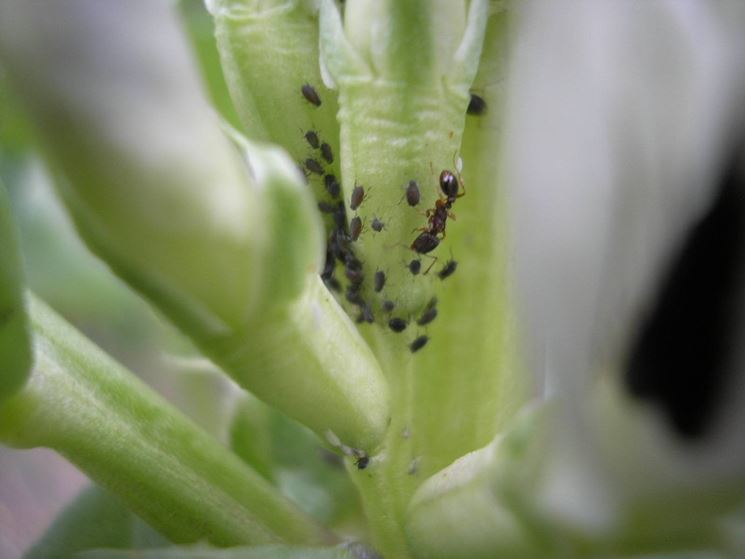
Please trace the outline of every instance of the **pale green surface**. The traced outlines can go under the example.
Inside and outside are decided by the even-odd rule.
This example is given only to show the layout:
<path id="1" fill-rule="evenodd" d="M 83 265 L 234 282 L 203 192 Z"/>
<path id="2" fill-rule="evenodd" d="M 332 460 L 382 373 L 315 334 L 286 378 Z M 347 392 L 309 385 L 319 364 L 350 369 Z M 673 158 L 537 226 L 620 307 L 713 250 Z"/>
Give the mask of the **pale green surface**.
<path id="1" fill-rule="evenodd" d="M 0 408 L 0 441 L 21 448 L 45 446 L 58 451 L 98 483 L 120 496 L 127 505 L 172 541 L 186 543 L 204 539 L 221 546 L 284 541 L 321 543 L 331 536 L 286 501 L 257 474 L 121 367 L 98 350 L 41 303 L 32 299 L 31 314 L 33 322 L 36 362 L 33 374 L 25 389 Z"/>

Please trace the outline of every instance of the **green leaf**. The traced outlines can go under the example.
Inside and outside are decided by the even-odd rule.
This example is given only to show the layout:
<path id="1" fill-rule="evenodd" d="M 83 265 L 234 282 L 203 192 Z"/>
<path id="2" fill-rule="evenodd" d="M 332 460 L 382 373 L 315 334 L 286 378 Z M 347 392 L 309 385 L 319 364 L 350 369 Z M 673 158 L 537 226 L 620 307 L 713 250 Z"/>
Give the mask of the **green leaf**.
<path id="1" fill-rule="evenodd" d="M 3 185 L 0 182 L 0 361 L 2 365 L 0 376 L 0 406 L 23 386 L 28 377 L 32 361 L 29 330 L 22 290 L 24 280 L 19 252 L 16 228 L 12 217 L 8 195 Z"/>
<path id="2" fill-rule="evenodd" d="M 70 559 L 79 551 L 95 548 L 135 548 L 168 545 L 168 541 L 158 534 L 123 505 L 122 501 L 108 491 L 93 485 L 81 491 L 79 496 L 58 515 L 52 525 L 37 543 L 24 555 L 24 559 Z"/>
<path id="3" fill-rule="evenodd" d="M 0 408 L 0 440 L 14 447 L 46 446 L 59 452 L 99 484 L 115 493 L 138 515 L 174 542 L 188 543 L 204 539 L 216 545 L 226 546 L 250 543 L 325 543 L 334 537 L 295 508 L 261 477 L 131 374 L 104 354 L 40 302 L 32 298 L 30 308 L 34 332 L 35 368 L 25 388 Z"/>
<path id="4" fill-rule="evenodd" d="M 202 547 L 186 548 L 166 548 L 154 550 L 132 551 L 106 550 L 93 550 L 78 554 L 77 559 L 381 559 L 378 555 L 360 544 L 345 544 L 340 546 L 327 548 L 287 546 L 276 545 L 252 547 L 242 547 L 223 550 L 210 549 Z"/>

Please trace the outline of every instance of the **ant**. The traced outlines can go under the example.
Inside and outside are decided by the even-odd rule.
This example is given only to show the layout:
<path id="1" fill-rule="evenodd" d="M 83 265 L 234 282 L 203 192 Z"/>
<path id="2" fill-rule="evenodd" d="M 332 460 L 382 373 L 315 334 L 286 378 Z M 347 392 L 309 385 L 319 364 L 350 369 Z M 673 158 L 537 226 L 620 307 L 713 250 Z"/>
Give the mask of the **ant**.
<path id="1" fill-rule="evenodd" d="M 464 183 L 448 170 L 444 170 L 440 173 L 439 180 L 440 188 L 444 196 L 435 201 L 435 208 L 426 210 L 428 226 L 417 230 L 422 231 L 412 243 L 410 248 L 419 254 L 426 254 L 434 250 L 445 237 L 445 231 L 448 217 L 455 219 L 450 210 L 457 199 L 465 195 L 465 187 L 461 190 L 460 185 Z M 432 268 L 437 259 L 433 257 L 434 261 L 425 274 Z"/>

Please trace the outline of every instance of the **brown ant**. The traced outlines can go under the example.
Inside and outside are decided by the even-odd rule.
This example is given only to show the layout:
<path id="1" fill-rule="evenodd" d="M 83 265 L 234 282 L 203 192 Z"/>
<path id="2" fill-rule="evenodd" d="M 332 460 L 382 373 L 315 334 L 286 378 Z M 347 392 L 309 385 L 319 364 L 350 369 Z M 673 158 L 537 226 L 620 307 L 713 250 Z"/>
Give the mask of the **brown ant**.
<path id="1" fill-rule="evenodd" d="M 454 216 L 450 210 L 457 199 L 465 195 L 465 188 L 460 192 L 461 181 L 450 170 L 444 170 L 440 173 L 439 180 L 440 189 L 445 196 L 436 200 L 434 209 L 428 209 L 425 214 L 428 219 L 428 226 L 418 230 L 422 232 L 412 243 L 410 248 L 419 254 L 426 254 L 437 248 L 441 240 L 445 238 L 445 232 L 448 217 L 454 218 Z M 435 256 L 433 262 L 424 274 L 429 271 L 436 261 Z"/>

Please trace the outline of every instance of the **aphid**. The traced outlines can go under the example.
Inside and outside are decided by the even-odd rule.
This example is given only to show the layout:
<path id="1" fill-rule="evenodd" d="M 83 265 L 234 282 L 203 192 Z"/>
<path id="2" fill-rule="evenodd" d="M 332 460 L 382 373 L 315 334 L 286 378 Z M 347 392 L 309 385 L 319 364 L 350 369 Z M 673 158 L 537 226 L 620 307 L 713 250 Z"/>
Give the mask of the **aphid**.
<path id="1" fill-rule="evenodd" d="M 374 322 L 374 316 L 372 310 L 368 304 L 363 304 L 360 308 L 360 314 L 358 318 L 358 323 L 365 322 L 371 324 Z"/>
<path id="2" fill-rule="evenodd" d="M 345 296 L 347 301 L 352 304 L 360 307 L 364 307 L 365 302 L 358 290 L 359 284 L 355 285 L 350 285 L 347 290 Z"/>
<path id="3" fill-rule="evenodd" d="M 379 232 L 384 228 L 384 224 L 381 220 L 376 217 L 372 220 L 371 226 L 374 231 Z"/>
<path id="4" fill-rule="evenodd" d="M 335 261 L 333 253 L 331 250 L 327 249 L 326 258 L 323 272 L 321 274 L 322 279 L 326 280 L 330 279 L 334 272 L 335 265 Z"/>
<path id="5" fill-rule="evenodd" d="M 409 324 L 403 319 L 398 317 L 394 317 L 389 320 L 388 325 L 390 329 L 397 333 L 403 332 Z"/>
<path id="6" fill-rule="evenodd" d="M 418 184 L 415 180 L 410 180 L 407 187 L 406 192 L 406 198 L 408 205 L 413 207 L 419 204 L 420 198 L 420 193 L 419 189 Z"/>
<path id="7" fill-rule="evenodd" d="M 329 144 L 324 142 L 320 146 L 321 155 L 326 162 L 330 164 L 334 161 L 332 149 Z"/>
<path id="8" fill-rule="evenodd" d="M 438 273 L 438 277 L 442 280 L 444 280 L 455 272 L 457 267 L 457 262 L 452 259 L 448 261 Z"/>
<path id="9" fill-rule="evenodd" d="M 418 275 L 421 269 L 421 260 L 415 259 L 409 263 L 408 267 L 412 275 Z"/>
<path id="10" fill-rule="evenodd" d="M 350 237 L 352 241 L 357 241 L 362 231 L 363 226 L 361 218 L 359 216 L 355 216 L 350 223 Z"/>
<path id="11" fill-rule="evenodd" d="M 385 300 L 382 304 L 382 309 L 383 307 L 384 312 L 392 312 L 395 307 L 395 303 L 394 302 L 389 300 Z"/>
<path id="12" fill-rule="evenodd" d="M 337 211 L 337 204 L 333 204 L 325 201 L 321 201 L 317 203 L 318 209 L 323 213 L 331 214 Z"/>
<path id="13" fill-rule="evenodd" d="M 350 199 L 350 210 L 357 210 L 362 203 L 365 197 L 364 187 L 360 185 L 356 185 L 353 190 Z"/>
<path id="14" fill-rule="evenodd" d="M 428 336 L 422 335 L 415 339 L 409 346 L 411 352 L 414 353 L 420 350 L 426 345 L 429 340 Z"/>
<path id="15" fill-rule="evenodd" d="M 346 262 L 345 267 L 345 274 L 350 281 L 354 285 L 358 285 L 362 283 L 363 278 L 362 265 L 360 261 L 352 258 Z"/>
<path id="16" fill-rule="evenodd" d="M 423 326 L 433 321 L 437 316 L 438 312 L 436 306 L 437 302 L 436 298 L 432 298 L 427 305 L 417 321 L 417 325 Z"/>
<path id="17" fill-rule="evenodd" d="M 340 282 L 334 277 L 332 276 L 326 279 L 325 278 L 325 283 L 329 289 L 334 290 L 332 291 L 340 292 L 341 290 L 341 286 Z"/>
<path id="18" fill-rule="evenodd" d="M 441 240 L 434 234 L 426 231 L 421 233 L 413 242 L 410 248 L 419 254 L 426 254 L 437 248 Z"/>
<path id="19" fill-rule="evenodd" d="M 420 461 L 421 463 L 421 456 L 418 456 L 413 459 L 410 462 L 407 470 L 407 474 L 410 475 L 414 475 L 418 472 Z"/>
<path id="20" fill-rule="evenodd" d="M 339 202 L 336 210 L 333 215 L 334 223 L 337 230 L 343 231 L 346 223 L 346 210 L 344 206 L 343 202 Z"/>
<path id="21" fill-rule="evenodd" d="M 374 278 L 374 292 L 378 292 L 382 291 L 386 281 L 386 276 L 383 271 L 379 270 L 380 271 L 376 271 Z"/>
<path id="22" fill-rule="evenodd" d="M 305 166 L 307 170 L 311 172 L 319 175 L 323 175 L 324 173 L 323 167 L 321 165 L 316 159 L 309 158 L 305 160 Z"/>
<path id="23" fill-rule="evenodd" d="M 364 451 L 360 449 L 352 449 L 352 453 L 355 458 L 355 464 L 358 469 L 361 470 L 365 469 L 369 464 L 370 458 L 368 454 Z"/>
<path id="24" fill-rule="evenodd" d="M 467 109 L 467 114 L 477 116 L 482 115 L 486 112 L 487 106 L 486 101 L 481 97 L 475 93 L 471 93 L 469 103 Z"/>
<path id="25" fill-rule="evenodd" d="M 311 148 L 316 149 L 319 147 L 319 139 L 317 133 L 314 131 L 310 130 L 306 132 L 304 136 Z"/>
<path id="26" fill-rule="evenodd" d="M 336 178 L 333 174 L 327 174 L 324 178 L 325 187 L 330 196 L 334 198 L 338 198 L 340 196 L 341 188 Z"/>
<path id="27" fill-rule="evenodd" d="M 301 88 L 301 92 L 303 96 L 308 102 L 317 107 L 321 106 L 321 100 L 317 92 L 311 85 L 306 83 Z"/>

